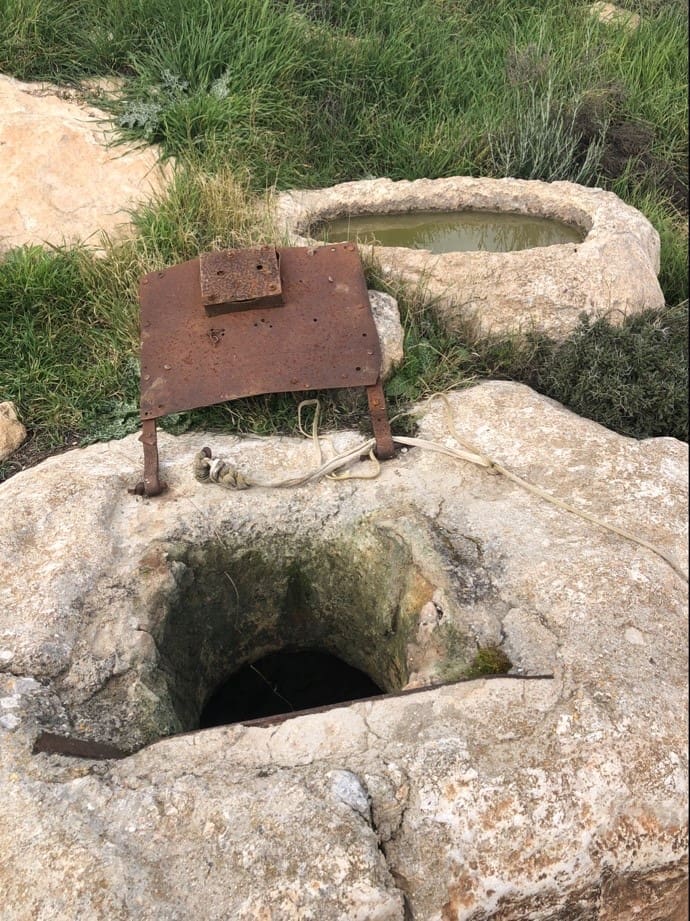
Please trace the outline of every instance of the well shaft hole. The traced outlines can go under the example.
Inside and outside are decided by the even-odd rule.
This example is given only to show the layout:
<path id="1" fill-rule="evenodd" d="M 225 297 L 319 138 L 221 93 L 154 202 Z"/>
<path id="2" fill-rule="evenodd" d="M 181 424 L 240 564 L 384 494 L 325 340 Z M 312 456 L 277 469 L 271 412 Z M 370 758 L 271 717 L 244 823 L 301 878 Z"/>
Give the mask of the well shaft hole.
<path id="1" fill-rule="evenodd" d="M 294 652 L 280 651 L 265 656 L 253 663 L 245 665 L 236 672 L 211 695 L 200 716 L 200 728 L 204 728 L 272 716 L 374 696 L 385 693 L 365 673 L 349 665 L 337 657 L 321 651 L 304 651 Z"/>

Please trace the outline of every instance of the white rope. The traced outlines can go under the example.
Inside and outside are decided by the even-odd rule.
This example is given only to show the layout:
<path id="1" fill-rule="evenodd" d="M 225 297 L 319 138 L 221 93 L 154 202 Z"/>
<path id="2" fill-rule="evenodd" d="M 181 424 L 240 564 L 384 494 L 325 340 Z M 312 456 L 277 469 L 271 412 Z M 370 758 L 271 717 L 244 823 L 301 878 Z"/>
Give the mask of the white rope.
<path id="1" fill-rule="evenodd" d="M 320 413 L 319 401 L 315 399 L 301 402 L 298 407 L 298 430 L 306 438 L 312 441 L 316 450 L 318 467 L 303 475 L 275 481 L 263 481 L 247 478 L 233 466 L 219 458 L 213 459 L 210 449 L 205 448 L 195 457 L 194 472 L 197 480 L 213 482 L 229 490 L 245 489 L 252 486 L 264 488 L 292 488 L 316 481 L 324 477 L 341 480 L 346 479 L 372 479 L 380 474 L 380 465 L 374 454 L 376 442 L 373 438 L 346 451 L 337 454 L 329 460 L 324 461 L 322 448 L 318 433 L 318 425 Z M 355 473 L 349 471 L 343 474 L 337 474 L 338 470 L 349 465 L 367 455 L 373 463 L 374 468 L 371 472 Z M 302 410 L 309 405 L 316 406 L 310 434 L 305 430 L 302 421 Z"/>
<path id="2" fill-rule="evenodd" d="M 197 479 L 203 482 L 212 482 L 231 490 L 245 489 L 253 486 L 267 488 L 292 488 L 314 482 L 324 477 L 337 480 L 352 479 L 374 479 L 380 474 L 380 465 L 374 453 L 376 441 L 372 438 L 325 461 L 318 431 L 320 408 L 318 400 L 306 400 L 298 405 L 298 428 L 301 434 L 315 444 L 319 466 L 304 475 L 271 482 L 264 482 L 247 478 L 234 467 L 219 458 L 213 459 L 210 449 L 205 448 L 197 454 L 194 463 L 194 472 Z M 393 435 L 394 444 L 421 448 L 471 463 L 492 473 L 500 474 L 529 492 L 560 509 L 621 537 L 650 551 L 665 561 L 684 582 L 688 583 L 688 575 L 671 556 L 659 547 L 631 532 L 607 522 L 584 510 L 579 509 L 516 474 L 477 449 L 461 438 L 456 430 L 449 401 L 444 394 L 436 394 L 445 404 L 448 428 L 452 437 L 461 447 L 455 448 L 419 438 Z M 373 464 L 369 471 L 356 473 L 349 471 L 342 473 L 336 472 L 367 455 Z M 316 406 L 310 434 L 302 425 L 302 409 L 310 405 Z"/>

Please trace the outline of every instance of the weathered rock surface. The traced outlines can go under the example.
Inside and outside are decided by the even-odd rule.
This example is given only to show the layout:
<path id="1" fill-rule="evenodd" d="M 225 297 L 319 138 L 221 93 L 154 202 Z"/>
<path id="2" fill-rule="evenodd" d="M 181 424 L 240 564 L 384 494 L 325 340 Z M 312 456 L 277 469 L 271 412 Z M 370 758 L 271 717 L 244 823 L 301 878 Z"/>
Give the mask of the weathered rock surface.
<path id="1" fill-rule="evenodd" d="M 18 418 L 16 408 L 12 402 L 7 401 L 0 403 L 0 460 L 4 460 L 20 447 L 26 439 L 27 435 L 26 429 Z"/>
<path id="2" fill-rule="evenodd" d="M 639 14 L 632 12 L 614 4 L 600 0 L 591 5 L 589 10 L 590 14 L 601 22 L 605 24 L 622 28 L 628 31 L 635 31 L 641 25 L 641 18 Z"/>
<path id="3" fill-rule="evenodd" d="M 130 145 L 112 146 L 107 113 L 81 103 L 71 94 L 49 84 L 25 83 L 0 74 L 0 170 L 3 180 L 0 186 L 0 209 L 3 214 L 3 225 L 0 231 L 0 250 L 26 244 L 58 244 L 82 241 L 98 246 L 102 232 L 112 236 L 124 233 L 130 225 L 128 211 L 163 187 L 170 175 L 170 168 L 160 165 L 157 151 L 152 148 L 137 149 Z"/>
<path id="4" fill-rule="evenodd" d="M 680 921 L 687 874 L 687 584 L 657 555 L 552 506 L 484 469 L 415 448 L 384 465 L 378 480 L 327 481 L 294 490 L 228 492 L 194 481 L 190 467 L 201 438 L 161 436 L 161 460 L 170 491 L 150 501 L 126 493 L 141 473 L 141 447 L 134 437 L 58 456 L 0 485 L 0 783 L 0 888 L 6 921 L 113 917 L 169 921 L 188 918 L 461 921 L 633 921 Z M 449 396 L 455 426 L 468 441 L 543 488 L 654 543 L 687 566 L 687 446 L 670 438 L 636 442 L 614 434 L 517 384 L 488 383 Z M 234 668 L 288 642 L 322 646 L 370 673 L 383 688 L 404 688 L 425 643 L 435 643 L 462 663 L 477 647 L 498 644 L 513 662 L 511 676 L 465 681 L 291 718 L 278 725 L 236 725 L 160 739 L 160 735 L 193 728 L 205 695 Z M 314 447 L 304 440 L 206 436 L 215 452 L 266 479 L 312 467 Z M 30 752 L 41 729 L 142 749 L 124 759 L 98 762 Z M 420 435 L 450 444 L 442 401 L 420 407 Z M 333 438 L 339 449 L 357 437 L 343 432 Z"/>
<path id="5" fill-rule="evenodd" d="M 554 219 L 581 228 L 586 234 L 584 241 L 506 253 L 464 252 L 437 254 L 400 247 L 374 247 L 375 254 L 385 270 L 415 285 L 422 285 L 449 329 L 456 332 L 468 320 L 481 332 L 499 334 L 536 328 L 559 338 L 570 334 L 583 311 L 593 316 L 607 315 L 612 322 L 620 322 L 627 314 L 662 306 L 665 300 L 657 279 L 660 247 L 658 233 L 641 213 L 625 204 L 612 193 L 567 182 L 549 183 L 510 179 L 454 178 L 395 182 L 381 179 L 345 183 L 324 189 L 286 192 L 276 198 L 274 206 L 275 227 L 298 246 L 310 242 L 310 228 L 325 220 L 351 215 L 423 211 L 476 210 L 518 213 Z"/>
<path id="6" fill-rule="evenodd" d="M 404 356 L 404 332 L 401 324 L 398 303 L 396 299 L 387 293 L 369 290 L 368 294 L 382 352 L 381 375 L 382 380 L 387 380 L 402 361 Z"/>

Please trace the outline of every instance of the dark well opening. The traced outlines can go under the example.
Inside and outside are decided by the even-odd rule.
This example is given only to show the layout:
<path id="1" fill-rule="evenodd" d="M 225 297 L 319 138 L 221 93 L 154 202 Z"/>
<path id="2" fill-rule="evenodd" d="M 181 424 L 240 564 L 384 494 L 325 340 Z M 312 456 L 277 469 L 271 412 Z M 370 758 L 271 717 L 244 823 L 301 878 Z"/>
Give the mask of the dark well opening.
<path id="1" fill-rule="evenodd" d="M 313 650 L 293 652 L 281 650 L 267 655 L 240 668 L 215 690 L 202 710 L 199 722 L 200 728 L 204 728 L 277 715 L 369 697 L 384 693 L 365 673 L 349 665 L 337 657 L 324 652 Z"/>
<path id="2" fill-rule="evenodd" d="M 113 674 L 99 691 L 72 703 L 64 691 L 73 724 L 81 726 L 84 736 L 132 752 L 163 737 L 227 723 L 270 718 L 359 699 L 404 691 L 412 678 L 415 687 L 455 680 L 468 674 L 478 643 L 465 624 L 480 603 L 479 617 L 491 600 L 491 581 L 483 569 L 481 548 L 469 539 L 450 537 L 410 509 L 344 522 L 342 530 L 317 532 L 312 541 L 281 530 L 255 534 L 252 525 L 236 533 L 230 526 L 214 540 L 155 543 L 141 559 L 141 595 L 137 602 L 137 663 L 123 674 Z"/>

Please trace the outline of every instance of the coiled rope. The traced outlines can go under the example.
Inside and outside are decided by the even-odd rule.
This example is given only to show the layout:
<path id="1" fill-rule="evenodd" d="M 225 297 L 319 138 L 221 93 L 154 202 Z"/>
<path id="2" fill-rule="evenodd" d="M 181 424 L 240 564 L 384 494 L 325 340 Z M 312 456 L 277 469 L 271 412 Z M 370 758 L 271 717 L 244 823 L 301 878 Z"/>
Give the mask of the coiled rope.
<path id="1" fill-rule="evenodd" d="M 380 472 L 380 465 L 374 454 L 376 441 L 372 438 L 325 461 L 318 433 L 320 410 L 319 400 L 307 400 L 300 403 L 298 409 L 298 428 L 301 434 L 312 441 L 316 449 L 318 464 L 314 469 L 303 475 L 276 481 L 262 481 L 249 478 L 232 465 L 219 458 L 214 458 L 210 449 L 205 447 L 195 456 L 193 467 L 196 480 L 217 484 L 228 490 L 241 490 L 253 487 L 272 488 L 291 488 L 314 482 L 324 477 L 339 480 L 376 478 Z M 492 473 L 500 475 L 515 483 L 533 495 L 563 510 L 648 550 L 662 559 L 687 584 L 688 575 L 673 558 L 662 549 L 633 533 L 603 520 L 560 499 L 508 469 L 462 439 L 455 427 L 450 403 L 444 394 L 435 394 L 444 401 L 449 432 L 459 446 L 455 448 L 419 438 L 393 435 L 394 444 L 428 450 L 471 463 Z M 336 472 L 367 455 L 374 466 L 365 472 Z M 315 406 L 311 432 L 306 432 L 302 424 L 302 410 L 308 406 Z"/>

